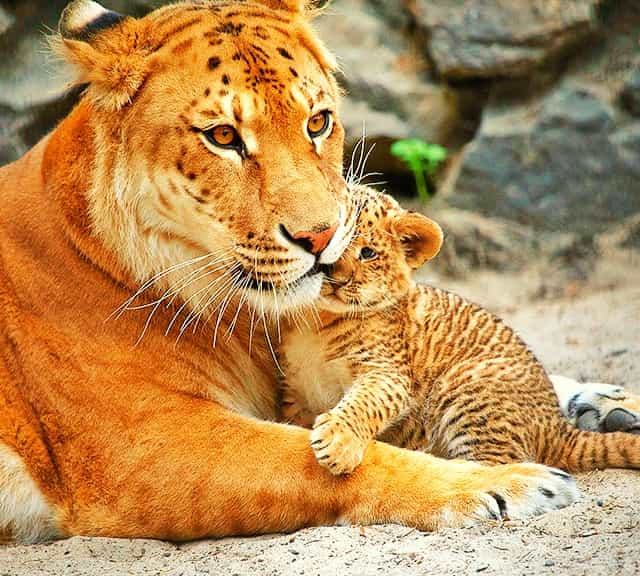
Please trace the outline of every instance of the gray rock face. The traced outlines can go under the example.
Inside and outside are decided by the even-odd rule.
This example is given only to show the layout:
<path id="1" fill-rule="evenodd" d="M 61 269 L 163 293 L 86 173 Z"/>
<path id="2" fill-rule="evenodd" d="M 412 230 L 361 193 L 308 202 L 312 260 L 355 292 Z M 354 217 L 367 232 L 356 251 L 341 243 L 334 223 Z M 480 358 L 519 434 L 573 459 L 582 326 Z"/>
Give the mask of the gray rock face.
<path id="1" fill-rule="evenodd" d="M 416 9 L 418 22 L 429 32 L 427 48 L 439 71 L 444 77 L 454 79 L 512 77 L 525 75 L 556 53 L 583 38 L 595 29 L 595 8 L 601 0 L 417 0 Z"/>
<path id="2" fill-rule="evenodd" d="M 444 85 L 433 82 L 429 76 L 428 63 L 414 51 L 406 37 L 384 18 L 391 11 L 391 21 L 395 22 L 408 15 L 399 1 L 395 3 L 373 0 L 369 3 L 360 1 L 336 0 L 328 13 L 317 21 L 316 27 L 325 42 L 337 56 L 343 71 L 338 78 L 347 91 L 349 103 L 343 115 L 346 127 L 356 126 L 356 132 L 347 131 L 348 141 L 361 137 L 363 120 L 367 125 L 367 132 L 391 138 L 405 138 L 413 136 L 439 141 L 446 138 L 460 120 L 459 102 L 455 93 Z M 352 117 L 351 110 L 360 112 L 364 109 L 371 111 L 363 116 Z M 389 131 L 381 130 L 382 126 L 389 126 Z"/>
<path id="3" fill-rule="evenodd" d="M 583 85 L 563 84 L 539 102 L 506 109 L 496 106 L 487 109 L 478 135 L 464 152 L 454 192 L 447 200 L 456 207 L 477 210 L 486 215 L 506 217 L 542 229 L 572 231 L 578 233 L 594 233 L 608 224 L 640 210 L 640 122 L 618 127 L 615 122 L 615 110 L 597 95 L 596 87 Z"/>

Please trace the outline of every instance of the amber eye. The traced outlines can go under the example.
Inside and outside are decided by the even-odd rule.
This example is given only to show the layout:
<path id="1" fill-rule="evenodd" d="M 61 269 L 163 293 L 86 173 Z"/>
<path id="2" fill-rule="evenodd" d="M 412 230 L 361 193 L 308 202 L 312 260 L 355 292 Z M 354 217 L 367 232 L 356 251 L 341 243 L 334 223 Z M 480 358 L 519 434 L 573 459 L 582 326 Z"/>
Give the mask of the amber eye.
<path id="1" fill-rule="evenodd" d="M 327 131 L 331 124 L 331 113 L 327 110 L 317 113 L 310 117 L 307 123 L 307 130 L 309 135 L 312 139 L 320 136 Z"/>
<path id="2" fill-rule="evenodd" d="M 365 246 L 360 250 L 359 259 L 363 261 L 369 261 L 375 259 L 377 256 L 377 252 L 373 249 L 367 246 Z"/>
<path id="3" fill-rule="evenodd" d="M 240 153 L 242 153 L 244 146 L 240 137 L 235 128 L 229 125 L 219 125 L 207 130 L 204 130 L 203 133 L 209 142 L 217 147 L 229 149 L 235 149 Z"/>

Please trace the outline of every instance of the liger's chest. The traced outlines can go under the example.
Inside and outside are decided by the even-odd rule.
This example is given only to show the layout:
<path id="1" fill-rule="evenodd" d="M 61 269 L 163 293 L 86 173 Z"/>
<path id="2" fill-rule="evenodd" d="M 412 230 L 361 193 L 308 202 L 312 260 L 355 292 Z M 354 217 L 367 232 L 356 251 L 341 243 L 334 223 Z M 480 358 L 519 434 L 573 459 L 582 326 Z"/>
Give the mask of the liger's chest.
<path id="1" fill-rule="evenodd" d="M 320 331 L 309 329 L 298 330 L 293 329 L 284 335 L 280 351 L 281 363 L 284 371 L 287 388 L 296 395 L 296 399 L 304 404 L 309 413 L 317 415 L 330 409 L 335 406 L 352 384 L 353 378 L 352 364 L 349 357 L 349 350 L 354 344 L 354 335 L 344 331 L 338 331 L 328 328 Z"/>

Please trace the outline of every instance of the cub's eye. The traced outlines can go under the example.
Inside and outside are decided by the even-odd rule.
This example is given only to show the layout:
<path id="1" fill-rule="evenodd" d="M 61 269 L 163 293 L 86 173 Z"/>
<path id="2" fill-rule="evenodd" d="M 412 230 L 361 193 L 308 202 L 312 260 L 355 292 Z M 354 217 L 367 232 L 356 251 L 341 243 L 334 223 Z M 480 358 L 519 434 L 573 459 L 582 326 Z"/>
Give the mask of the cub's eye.
<path id="1" fill-rule="evenodd" d="M 229 125 L 219 125 L 207 130 L 202 131 L 204 135 L 211 144 L 220 148 L 229 149 L 234 149 L 241 153 L 243 152 L 244 148 L 243 142 L 236 130 L 236 129 Z"/>
<path id="2" fill-rule="evenodd" d="M 370 261 L 376 258 L 378 254 L 377 253 L 376 251 L 369 247 L 365 246 L 360 250 L 359 259 L 363 261 Z"/>
<path id="3" fill-rule="evenodd" d="M 330 128 L 332 121 L 332 116 L 329 110 L 324 110 L 310 117 L 307 123 L 307 132 L 312 139 L 316 138 L 324 134 Z"/>

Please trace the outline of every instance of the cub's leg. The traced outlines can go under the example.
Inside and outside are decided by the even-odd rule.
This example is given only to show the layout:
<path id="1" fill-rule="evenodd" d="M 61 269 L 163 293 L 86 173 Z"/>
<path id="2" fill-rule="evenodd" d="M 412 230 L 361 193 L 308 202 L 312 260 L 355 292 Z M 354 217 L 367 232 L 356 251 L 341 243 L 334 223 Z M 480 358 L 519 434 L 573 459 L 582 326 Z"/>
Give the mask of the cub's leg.
<path id="1" fill-rule="evenodd" d="M 352 472 L 361 462 L 366 448 L 388 425 L 396 420 L 408 406 L 411 383 L 411 379 L 406 372 L 406 366 L 382 365 L 378 362 L 375 369 L 357 368 L 352 387 L 338 404 L 329 412 L 319 415 L 315 421 L 311 435 L 311 445 L 319 463 L 334 474 L 343 474 Z"/>
<path id="2" fill-rule="evenodd" d="M 557 375 L 550 375 L 562 412 L 570 423 L 580 429 L 590 431 L 610 432 L 619 431 L 640 434 L 640 397 L 626 392 L 623 387 L 600 383 L 581 383 L 573 379 Z"/>

